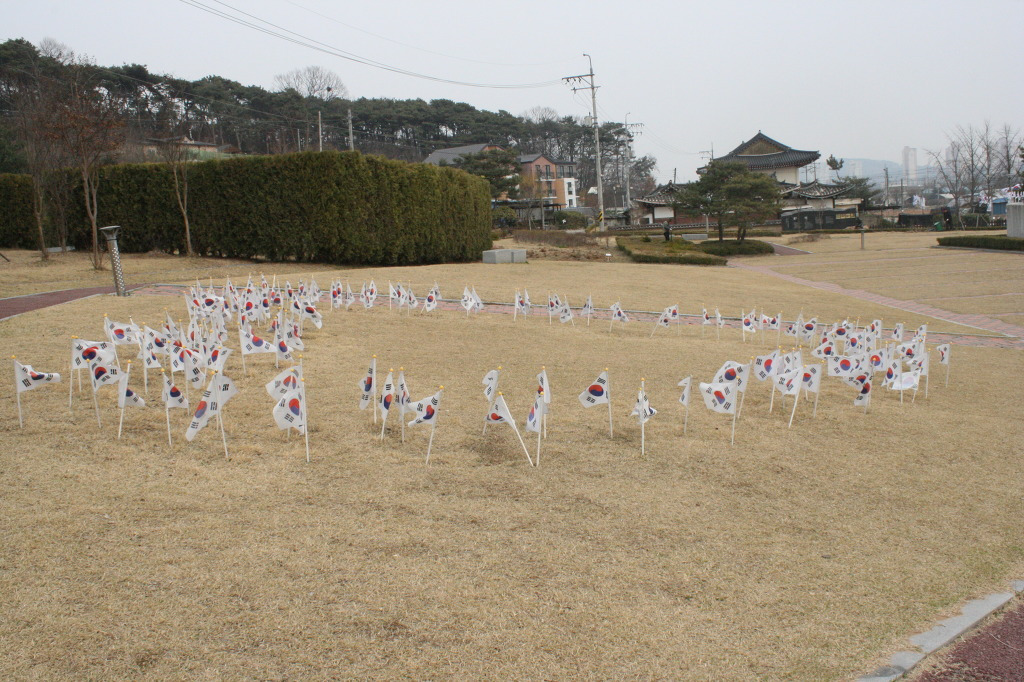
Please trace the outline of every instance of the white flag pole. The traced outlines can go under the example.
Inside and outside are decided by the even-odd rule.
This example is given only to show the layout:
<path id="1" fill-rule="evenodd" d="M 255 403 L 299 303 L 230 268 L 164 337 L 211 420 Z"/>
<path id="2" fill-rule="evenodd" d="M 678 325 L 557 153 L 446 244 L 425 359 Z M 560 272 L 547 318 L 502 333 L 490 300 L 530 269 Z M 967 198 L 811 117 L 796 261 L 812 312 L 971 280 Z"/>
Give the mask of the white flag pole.
<path id="1" fill-rule="evenodd" d="M 217 415 L 226 459 L 229 459 L 228 449 L 222 415 L 223 406 L 221 403 L 219 382 L 217 382 L 216 389 L 216 400 L 218 404 L 218 411 Z"/>
<path id="2" fill-rule="evenodd" d="M 430 436 L 428 442 L 428 448 L 425 462 L 428 467 L 430 463 L 430 459 L 432 444 L 433 439 L 436 427 L 436 422 L 437 416 L 435 413 L 435 420 L 431 424 L 431 431 Z M 439 386 L 439 390 L 443 390 L 443 385 Z"/>
<path id="3" fill-rule="evenodd" d="M 948 387 L 949 379 L 950 366 L 947 360 L 946 368 L 947 366 L 945 381 L 945 386 Z"/>
<path id="4" fill-rule="evenodd" d="M 609 378 L 606 385 L 605 389 L 608 397 L 608 405 L 609 427 L 609 434 L 610 438 L 613 438 L 613 429 L 612 410 L 610 388 L 610 378 Z M 606 374 L 608 372 L 608 368 L 606 366 L 605 370 Z"/>
<path id="5" fill-rule="evenodd" d="M 641 456 L 644 456 L 645 452 L 645 428 L 646 420 L 642 410 L 640 414 L 641 422 Z M 645 380 L 643 377 L 641 380 L 641 393 L 645 395 Z"/>
<path id="6" fill-rule="evenodd" d="M 11 356 L 12 364 L 15 368 L 15 388 L 16 398 L 19 420 L 19 427 L 23 429 L 23 421 L 22 410 L 20 400 L 20 392 L 17 381 L 16 360 L 16 356 Z M 70 398 L 69 400 L 69 406 L 70 404 Z"/>
<path id="7" fill-rule="evenodd" d="M 72 351 L 72 359 L 70 363 L 69 378 L 69 400 L 68 402 L 69 412 L 73 411 L 72 408 L 72 401 L 74 381 L 75 377 L 74 358 L 74 354 Z M 75 336 L 71 336 L 72 342 L 72 350 L 74 347 L 74 341 L 79 337 Z M 81 391 L 81 379 L 79 373 L 79 388 Z M 948 384 L 948 368 L 947 370 L 947 386 Z"/>
<path id="8" fill-rule="evenodd" d="M 93 399 L 95 412 L 96 414 L 98 427 L 101 427 L 100 414 L 98 406 L 98 402 L 96 396 L 96 387 L 92 387 Z"/>
<path id="9" fill-rule="evenodd" d="M 812 418 L 816 418 L 816 411 L 818 403 L 818 398 L 820 394 L 820 377 L 819 380 L 819 390 L 815 392 L 815 396 L 814 407 L 812 413 Z"/>
<path id="10" fill-rule="evenodd" d="M 519 303 L 520 299 L 518 289 L 515 293 L 514 304 L 514 312 L 513 321 L 516 322 L 519 307 Z"/>
<path id="11" fill-rule="evenodd" d="M 591 314 L 590 308 L 588 308 L 587 321 L 587 325 L 589 329 L 590 324 Z M 590 295 L 588 292 L 588 301 L 592 301 L 591 293 Z"/>
<path id="12" fill-rule="evenodd" d="M 390 412 L 390 407 L 386 412 L 384 409 L 382 404 L 381 406 L 381 415 L 382 413 L 381 426 L 380 439 L 383 440 L 387 418 Z M 393 375 L 393 367 L 389 371 L 389 375 Z M 382 392 L 381 397 L 383 403 L 384 395 Z"/>
<path id="13" fill-rule="evenodd" d="M 734 445 L 735 430 L 737 415 L 737 411 L 733 411 L 734 417 L 732 425 L 731 441 L 731 445 Z"/>
<path id="14" fill-rule="evenodd" d="M 406 424 L 404 416 L 406 408 L 406 400 L 405 396 L 399 396 L 400 401 L 398 418 L 399 418 L 401 425 L 401 441 L 404 445 L 405 439 L 405 428 Z M 400 373 L 404 376 L 404 367 L 400 367 Z"/>
<path id="15" fill-rule="evenodd" d="M 302 407 L 305 442 L 306 458 L 308 464 L 310 461 L 309 443 L 308 436 L 309 431 L 308 408 L 308 399 L 304 382 L 305 382 L 304 377 L 300 379 L 300 384 L 302 387 Z"/>
<path id="16" fill-rule="evenodd" d="M 791 428 L 795 414 L 796 408 L 799 401 L 800 392 L 799 389 L 794 397 L 794 401 L 792 410 L 788 426 L 788 428 Z"/>

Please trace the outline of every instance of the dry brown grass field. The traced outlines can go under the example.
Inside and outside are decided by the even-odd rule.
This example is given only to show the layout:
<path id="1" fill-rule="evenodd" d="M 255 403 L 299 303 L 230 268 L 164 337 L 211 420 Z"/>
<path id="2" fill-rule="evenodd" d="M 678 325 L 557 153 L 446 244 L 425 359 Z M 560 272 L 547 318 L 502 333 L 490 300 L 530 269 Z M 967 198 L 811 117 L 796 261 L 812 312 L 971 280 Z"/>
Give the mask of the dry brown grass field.
<path id="1" fill-rule="evenodd" d="M 1024 567 L 1021 445 L 1024 402 L 1021 350 L 955 346 L 949 387 L 936 361 L 928 395 L 910 402 L 878 389 L 868 414 L 853 406 L 853 390 L 827 379 L 815 419 L 801 401 L 791 430 L 778 400 L 770 414 L 768 384 L 751 386 L 730 448 L 728 416 L 709 414 L 695 393 L 685 436 L 676 382 L 687 374 L 705 382 L 726 359 L 745 360 L 769 347 L 760 340 L 741 344 L 738 328 L 723 330 L 721 342 L 692 325 L 651 334 L 652 322 L 549 324 L 545 315 L 398 312 L 382 307 L 325 313 L 324 329 L 306 328 L 304 362 L 310 406 L 312 462 L 307 465 L 301 438 L 276 430 L 263 384 L 275 374 L 272 356 L 248 356 L 249 377 L 236 356 L 227 365 L 241 392 L 224 409 L 230 458 L 225 458 L 215 426 L 184 443 L 185 414 L 173 414 L 174 446 L 168 447 L 157 381 L 151 371 L 147 409 L 127 411 L 122 440 L 118 440 L 115 388 L 100 389 L 102 427 L 97 427 L 87 386 L 68 408 L 68 336 L 102 337 L 102 316 L 155 323 L 168 306 L 177 318 L 186 314 L 179 297 L 139 295 L 85 299 L 0 322 L 0 350 L 46 371 L 62 371 L 65 383 L 22 394 L 26 425 L 19 430 L 11 381 L 0 384 L 0 672 L 14 679 L 428 678 L 487 679 L 846 679 L 873 669 L 917 633 L 973 597 L 1005 587 Z M 956 332 L 966 328 L 731 268 L 545 261 L 516 266 L 458 265 L 349 270 L 316 268 L 319 285 L 341 278 L 409 281 L 421 297 L 436 280 L 448 299 L 472 283 L 485 300 L 511 301 L 513 289 L 526 286 L 536 304 L 552 289 L 579 306 L 590 292 L 598 306 L 656 309 L 675 303 L 694 314 L 704 302 L 730 316 L 754 306 L 834 320 L 847 316 Z M 357 410 L 358 382 L 372 353 L 382 374 L 403 366 L 415 399 L 445 386 L 430 467 L 423 463 L 429 431 L 409 429 L 402 445 L 395 420 L 382 443 L 368 413 Z M 539 468 L 530 468 L 511 428 L 483 425 L 482 375 L 502 364 L 501 388 L 521 428 L 541 365 L 549 371 L 554 401 Z M 605 409 L 583 410 L 576 397 L 605 366 L 610 370 L 616 436 L 609 440 Z M 239 281 L 249 269 L 299 280 L 299 267 L 233 264 L 231 270 L 206 261 L 196 270 Z M 638 424 L 627 416 L 643 376 L 657 414 L 648 424 L 643 457 Z M 30 263 L 0 273 L 6 289 L 81 275 L 36 278 Z M 188 283 L 194 274 L 175 259 L 163 270 Z M 810 257 L 758 261 L 776 265 Z"/>

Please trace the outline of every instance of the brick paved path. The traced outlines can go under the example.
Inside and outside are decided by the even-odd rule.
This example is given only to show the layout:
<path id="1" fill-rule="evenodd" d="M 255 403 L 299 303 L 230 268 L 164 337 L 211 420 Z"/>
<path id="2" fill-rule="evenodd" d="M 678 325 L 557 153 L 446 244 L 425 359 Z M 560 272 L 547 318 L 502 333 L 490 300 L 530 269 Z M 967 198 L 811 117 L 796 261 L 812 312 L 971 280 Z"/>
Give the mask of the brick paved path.
<path id="1" fill-rule="evenodd" d="M 987 332 L 1004 335 L 1000 338 L 969 337 L 968 345 L 981 345 L 1014 348 L 1024 348 L 1024 327 L 1007 323 L 989 316 L 956 313 L 919 302 L 893 298 L 858 289 L 849 289 L 832 283 L 816 281 L 778 272 L 769 267 L 756 265 L 734 259 L 729 261 L 728 266 L 775 277 L 800 285 L 849 296 L 863 300 L 967 326 Z M 929 333 L 929 339 L 941 335 Z M 962 340 L 955 343 L 966 343 Z"/>
<path id="2" fill-rule="evenodd" d="M 0 299 L 0 321 L 23 313 L 91 296 L 115 293 L 114 285 L 107 286 L 60 290 Z M 128 287 L 128 291 L 134 291 L 148 285 L 144 284 L 139 284 Z"/>

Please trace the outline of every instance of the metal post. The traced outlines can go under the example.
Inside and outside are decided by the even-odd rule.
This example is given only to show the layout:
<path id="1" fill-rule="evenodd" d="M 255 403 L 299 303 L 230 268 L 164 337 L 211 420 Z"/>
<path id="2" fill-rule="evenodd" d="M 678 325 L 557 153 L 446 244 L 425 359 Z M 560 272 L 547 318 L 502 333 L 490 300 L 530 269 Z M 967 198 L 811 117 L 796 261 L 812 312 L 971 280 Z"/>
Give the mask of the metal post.
<path id="1" fill-rule="evenodd" d="M 121 227 L 116 225 L 99 228 L 99 231 L 102 232 L 107 241 L 107 246 L 111 259 L 116 295 L 122 297 L 128 296 L 125 285 L 117 239 Z"/>

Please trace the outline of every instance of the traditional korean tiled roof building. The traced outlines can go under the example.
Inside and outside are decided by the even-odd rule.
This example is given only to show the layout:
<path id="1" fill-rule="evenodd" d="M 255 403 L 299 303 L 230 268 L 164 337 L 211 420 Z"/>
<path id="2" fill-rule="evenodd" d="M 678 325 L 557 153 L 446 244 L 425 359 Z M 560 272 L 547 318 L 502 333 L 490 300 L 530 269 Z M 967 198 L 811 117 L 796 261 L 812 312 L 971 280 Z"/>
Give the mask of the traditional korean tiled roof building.
<path id="1" fill-rule="evenodd" d="M 771 175 L 781 182 L 795 184 L 799 182 L 798 173 L 800 168 L 813 162 L 820 158 L 819 151 L 800 150 L 794 149 L 771 138 L 759 131 L 756 136 L 741 144 L 724 156 L 714 158 L 713 161 L 744 163 L 750 170 Z M 707 167 L 702 167 L 696 172 L 703 173 Z"/>

